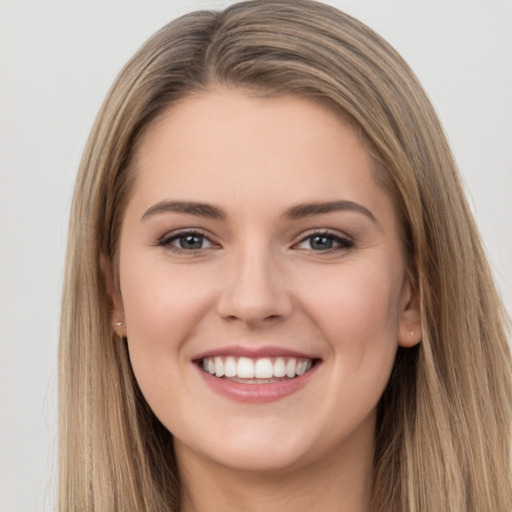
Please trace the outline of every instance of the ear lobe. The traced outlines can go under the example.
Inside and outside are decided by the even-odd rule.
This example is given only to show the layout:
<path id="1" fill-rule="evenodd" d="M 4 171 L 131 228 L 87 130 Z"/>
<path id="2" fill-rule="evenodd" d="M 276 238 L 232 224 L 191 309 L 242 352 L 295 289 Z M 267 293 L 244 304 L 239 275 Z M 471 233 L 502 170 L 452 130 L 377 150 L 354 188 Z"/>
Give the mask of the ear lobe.
<path id="1" fill-rule="evenodd" d="M 412 347 L 419 343 L 421 339 L 421 320 L 420 307 L 419 292 L 411 283 L 410 277 L 407 277 L 403 292 L 403 305 L 400 317 L 398 333 L 398 342 L 399 346 L 406 348 Z"/>
<path id="2" fill-rule="evenodd" d="M 100 261 L 101 270 L 104 278 L 108 301 L 110 304 L 110 321 L 112 329 L 118 337 L 126 337 L 126 331 L 124 323 L 124 312 L 122 304 L 122 298 L 115 280 L 113 268 L 111 260 L 106 255 L 102 255 Z"/>

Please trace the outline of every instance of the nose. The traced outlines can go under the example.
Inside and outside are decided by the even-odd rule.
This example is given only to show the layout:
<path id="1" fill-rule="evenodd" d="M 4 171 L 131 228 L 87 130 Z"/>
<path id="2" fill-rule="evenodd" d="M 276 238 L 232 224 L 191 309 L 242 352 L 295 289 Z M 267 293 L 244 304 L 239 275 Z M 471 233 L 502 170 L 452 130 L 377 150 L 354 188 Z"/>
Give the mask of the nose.
<path id="1" fill-rule="evenodd" d="M 293 309 L 293 300 L 286 284 L 286 279 L 275 258 L 267 248 L 260 247 L 258 250 L 253 247 L 234 254 L 227 265 L 228 269 L 228 277 L 223 284 L 217 307 L 219 315 L 226 320 L 233 322 L 240 322 L 251 328 L 255 328 L 276 323 L 290 316 Z"/>

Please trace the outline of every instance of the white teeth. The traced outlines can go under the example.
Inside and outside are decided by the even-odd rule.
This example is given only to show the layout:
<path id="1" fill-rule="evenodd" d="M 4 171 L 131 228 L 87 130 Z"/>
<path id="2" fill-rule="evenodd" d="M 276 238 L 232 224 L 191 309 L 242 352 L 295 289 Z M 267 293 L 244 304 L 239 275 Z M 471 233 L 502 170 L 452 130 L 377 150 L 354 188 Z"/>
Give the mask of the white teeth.
<path id="1" fill-rule="evenodd" d="M 224 366 L 224 372 L 226 377 L 235 377 L 237 374 L 237 364 L 235 358 L 230 356 L 231 357 L 227 357 Z"/>
<path id="2" fill-rule="evenodd" d="M 308 359 L 302 359 L 278 357 L 274 360 L 273 358 L 265 358 L 253 359 L 245 357 L 236 358 L 232 356 L 224 357 L 217 356 L 202 359 L 202 367 L 204 371 L 219 378 L 224 377 L 230 378 L 251 379 L 267 379 L 287 377 L 291 379 L 304 374 L 312 367 L 312 360 Z"/>
<path id="3" fill-rule="evenodd" d="M 295 373 L 297 364 L 297 362 L 294 358 L 290 358 L 292 359 L 289 359 L 286 365 L 286 373 L 287 377 L 291 378 L 295 377 Z"/>
<path id="4" fill-rule="evenodd" d="M 307 365 L 307 361 L 301 361 L 301 362 L 297 364 L 296 370 L 296 374 L 299 376 L 304 374 L 306 371 Z"/>
<path id="5" fill-rule="evenodd" d="M 273 373 L 274 377 L 276 377 L 280 378 L 285 376 L 286 374 L 286 366 L 285 362 L 283 358 L 279 357 L 280 358 L 277 358 L 274 364 Z"/>
<path id="6" fill-rule="evenodd" d="M 215 357 L 214 359 L 215 369 L 215 373 L 216 377 L 221 377 L 223 376 L 225 372 L 224 369 L 224 365 L 222 359 L 219 357 Z"/>
<path id="7" fill-rule="evenodd" d="M 272 378 L 274 374 L 273 369 L 273 365 L 271 360 L 267 358 L 257 360 L 254 366 L 254 374 L 255 378 L 259 378 L 263 379 L 268 378 Z"/>
<path id="8" fill-rule="evenodd" d="M 240 378 L 245 378 L 249 379 L 254 378 L 255 374 L 254 373 L 254 363 L 250 358 L 240 357 L 237 363 L 237 376 Z"/>

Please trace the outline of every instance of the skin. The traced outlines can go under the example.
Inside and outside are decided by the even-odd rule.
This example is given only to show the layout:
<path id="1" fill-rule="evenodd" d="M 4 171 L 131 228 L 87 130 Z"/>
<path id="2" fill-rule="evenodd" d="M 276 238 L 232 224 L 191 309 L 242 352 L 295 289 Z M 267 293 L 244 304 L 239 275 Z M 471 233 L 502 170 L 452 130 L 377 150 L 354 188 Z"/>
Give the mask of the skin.
<path id="1" fill-rule="evenodd" d="M 183 490 L 183 510 L 236 510 L 322 510 L 368 511 L 372 474 L 372 459 L 377 403 L 387 383 L 398 345 L 411 346 L 418 342 L 419 320 L 417 297 L 409 283 L 393 203 L 376 181 L 374 164 L 356 132 L 337 116 L 313 102 L 296 97 L 262 98 L 222 88 L 189 97 L 169 109 L 143 136 L 135 158 L 136 181 L 123 220 L 119 245 L 119 289 L 115 291 L 114 329 L 128 340 L 131 362 L 141 390 L 156 415 L 173 434 Z M 193 358 L 203 352 L 231 346 L 260 347 L 270 346 L 310 353 L 320 360 L 314 374 L 300 390 L 276 401 L 258 404 L 237 402 L 215 392 L 206 384 Z M 210 204 L 223 211 L 223 219 L 175 211 L 155 211 L 155 206 L 166 201 L 190 201 Z M 300 204 L 340 201 L 355 203 L 358 207 L 294 218 L 285 213 Z M 197 231 L 199 250 L 182 249 L 177 231 L 184 229 Z M 323 245 L 312 245 L 314 232 L 328 238 Z"/>

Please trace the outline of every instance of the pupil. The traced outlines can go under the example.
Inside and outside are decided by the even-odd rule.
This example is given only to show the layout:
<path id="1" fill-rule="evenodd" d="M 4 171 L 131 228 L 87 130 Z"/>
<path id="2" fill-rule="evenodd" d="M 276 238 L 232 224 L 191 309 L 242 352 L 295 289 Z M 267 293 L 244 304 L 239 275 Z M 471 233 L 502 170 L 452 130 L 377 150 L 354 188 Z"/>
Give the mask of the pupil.
<path id="1" fill-rule="evenodd" d="M 319 250 L 328 249 L 332 248 L 333 244 L 333 240 L 331 238 L 324 236 L 318 235 L 313 237 L 312 236 L 311 245 L 312 249 Z"/>
<path id="2" fill-rule="evenodd" d="M 180 238 L 180 246 L 185 249 L 200 249 L 202 245 L 202 237 L 197 235 L 187 235 Z"/>

